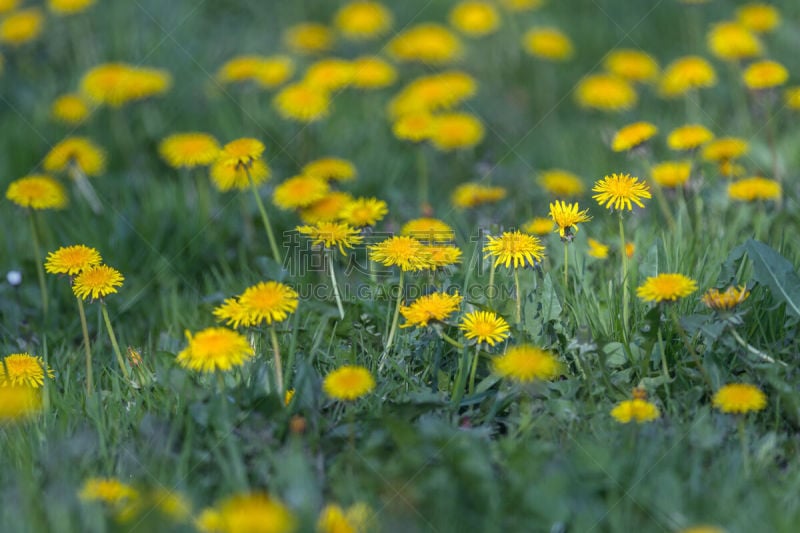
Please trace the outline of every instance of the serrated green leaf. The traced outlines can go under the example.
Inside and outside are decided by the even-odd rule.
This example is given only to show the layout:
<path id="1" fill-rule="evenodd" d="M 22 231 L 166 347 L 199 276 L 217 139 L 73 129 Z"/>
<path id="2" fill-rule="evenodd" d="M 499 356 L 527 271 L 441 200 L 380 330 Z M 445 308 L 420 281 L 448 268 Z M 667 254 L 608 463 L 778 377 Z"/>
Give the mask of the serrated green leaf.
<path id="1" fill-rule="evenodd" d="M 786 303 L 787 310 L 800 319 L 800 277 L 790 262 L 772 248 L 758 241 L 750 239 L 745 244 L 747 254 L 753 264 L 755 281 L 768 286 L 773 296 Z"/>

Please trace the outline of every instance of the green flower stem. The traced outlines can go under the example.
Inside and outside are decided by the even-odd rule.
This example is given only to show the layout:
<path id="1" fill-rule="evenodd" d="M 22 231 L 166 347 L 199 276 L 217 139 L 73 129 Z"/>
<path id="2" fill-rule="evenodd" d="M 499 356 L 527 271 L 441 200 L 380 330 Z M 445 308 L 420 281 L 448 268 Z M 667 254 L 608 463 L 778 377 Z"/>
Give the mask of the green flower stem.
<path id="1" fill-rule="evenodd" d="M 738 415 L 738 431 L 740 440 L 744 471 L 746 477 L 750 477 L 750 464 L 748 440 L 745 424 L 745 415 Z"/>
<path id="2" fill-rule="evenodd" d="M 463 348 L 462 355 L 459 360 L 458 370 L 453 385 L 453 389 L 451 395 L 451 408 L 457 410 L 463 397 L 465 387 L 467 378 L 468 367 L 470 360 L 469 350 Z"/>
<path id="3" fill-rule="evenodd" d="M 520 325 L 521 321 L 521 294 L 519 278 L 519 269 L 515 267 L 513 273 L 515 285 L 516 306 L 515 315 L 515 323 Z"/>
<path id="4" fill-rule="evenodd" d="M 475 381 L 479 359 L 480 353 L 480 349 L 479 344 L 477 344 L 473 358 L 470 372 L 469 383 L 469 393 L 471 396 L 474 392 L 475 385 Z"/>
<path id="5" fill-rule="evenodd" d="M 487 290 L 488 302 L 491 307 L 495 294 L 495 282 L 496 264 L 497 263 L 493 262 L 490 268 L 490 272 L 488 288 Z"/>
<path id="6" fill-rule="evenodd" d="M 264 205 L 261 199 L 256 186 L 250 172 L 249 168 L 245 167 L 245 171 L 254 197 L 266 231 L 270 247 L 274 259 L 278 266 L 282 264 L 278 246 Z"/>
<path id="7" fill-rule="evenodd" d="M 84 342 L 86 366 L 86 379 L 87 395 L 91 396 L 94 388 L 93 381 L 93 377 L 92 356 L 89 337 L 86 317 L 83 303 L 81 298 L 75 298 L 77 299 L 81 325 Z"/>
<path id="8" fill-rule="evenodd" d="M 48 301 L 41 248 L 35 220 L 35 214 L 31 209 L 29 212 L 29 218 L 32 236 L 32 243 L 34 251 L 34 256 L 36 264 L 38 281 L 39 282 L 42 305 L 44 316 L 46 317 L 48 313 Z"/>
<path id="9" fill-rule="evenodd" d="M 563 243 L 564 249 L 564 262 L 563 260 L 564 265 L 563 269 L 564 287 L 566 291 L 568 287 L 568 244 L 565 240 Z"/>
<path id="10" fill-rule="evenodd" d="M 401 269 L 398 284 L 398 294 L 390 330 L 388 335 L 385 352 L 388 352 L 392 345 L 397 328 L 399 317 L 399 313 L 402 301 L 402 297 L 404 288 L 404 271 Z"/>
<path id="11" fill-rule="evenodd" d="M 710 392 L 714 390 L 712 382 L 704 366 L 689 339 L 688 335 L 680 323 L 676 307 L 673 304 L 672 309 L 672 318 L 674 326 L 681 336 L 685 347 L 690 354 L 694 362 L 701 374 Z"/>
<path id="12" fill-rule="evenodd" d="M 283 371 L 279 345 L 277 335 L 274 326 L 270 326 L 269 329 L 273 351 L 275 366 L 276 384 L 278 393 L 283 401 Z"/>
<path id="13" fill-rule="evenodd" d="M 664 379 L 664 385 L 667 399 L 671 404 L 671 392 L 669 382 L 670 384 L 671 378 L 669 372 L 669 368 L 667 362 L 665 349 L 661 327 L 658 327 L 657 332 L 657 337 L 659 345 L 660 354 L 662 367 L 662 372 Z"/>
<path id="14" fill-rule="evenodd" d="M 101 302 L 101 308 L 102 314 L 112 345 L 116 357 L 121 370 L 127 382 L 130 382 L 131 376 L 126 366 L 117 341 L 107 310 L 105 302 Z"/>
<path id="15" fill-rule="evenodd" d="M 447 342 L 459 350 L 463 349 L 463 344 L 457 341 L 439 329 L 435 328 L 437 333 L 441 339 Z"/>
<path id="16" fill-rule="evenodd" d="M 629 312 L 628 281 L 627 277 L 628 271 L 628 259 L 627 254 L 622 211 L 618 211 L 618 217 L 620 241 L 620 252 L 622 259 L 622 270 L 621 274 L 623 314 L 622 313 L 623 323 L 623 334 L 626 339 L 628 335 Z"/>
<path id="17" fill-rule="evenodd" d="M 330 275 L 336 302 L 340 317 L 340 319 L 344 319 L 345 314 L 342 303 L 334 268 L 333 251 L 332 251 L 327 254 L 329 263 Z"/>

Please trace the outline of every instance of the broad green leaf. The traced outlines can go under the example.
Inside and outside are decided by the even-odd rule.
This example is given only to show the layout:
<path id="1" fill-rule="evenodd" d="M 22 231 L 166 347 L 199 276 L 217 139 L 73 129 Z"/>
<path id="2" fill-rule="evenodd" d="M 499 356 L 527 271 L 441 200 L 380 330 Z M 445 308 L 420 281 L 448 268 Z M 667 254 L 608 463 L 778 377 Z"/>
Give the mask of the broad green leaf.
<path id="1" fill-rule="evenodd" d="M 758 241 L 750 239 L 745 243 L 747 254 L 753 264 L 755 281 L 768 286 L 774 297 L 786 303 L 787 309 L 790 313 L 800 318 L 800 277 L 790 262 L 772 248 Z"/>

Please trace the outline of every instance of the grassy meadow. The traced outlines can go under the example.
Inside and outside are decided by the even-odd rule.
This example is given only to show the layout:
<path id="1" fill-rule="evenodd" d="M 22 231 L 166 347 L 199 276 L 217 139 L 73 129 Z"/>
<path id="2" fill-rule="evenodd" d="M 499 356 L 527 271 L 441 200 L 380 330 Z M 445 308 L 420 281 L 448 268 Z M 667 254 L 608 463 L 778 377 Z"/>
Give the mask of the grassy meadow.
<path id="1" fill-rule="evenodd" d="M 742 11 L 745 1 L 613 0 L 412 0 L 393 2 L 218 0 L 0 0 L 0 190 L 0 480 L 0 532 L 260 532 L 321 531 L 793 532 L 800 521 L 800 238 L 800 56 L 800 2 L 775 0 L 769 9 Z M 59 271 L 53 254 L 73 244 L 93 248 L 124 280 L 90 260 L 71 272 Z M 186 132 L 203 132 L 210 148 L 188 142 L 167 153 L 164 140 Z M 687 124 L 709 134 L 697 141 L 670 134 Z M 693 72 L 670 65 L 687 55 L 703 59 Z M 305 22 L 324 25 L 302 36 L 292 31 Z M 618 49 L 645 52 L 612 60 Z M 348 19 L 352 5 L 371 8 Z M 532 38 L 533 28 L 558 30 Z"/>

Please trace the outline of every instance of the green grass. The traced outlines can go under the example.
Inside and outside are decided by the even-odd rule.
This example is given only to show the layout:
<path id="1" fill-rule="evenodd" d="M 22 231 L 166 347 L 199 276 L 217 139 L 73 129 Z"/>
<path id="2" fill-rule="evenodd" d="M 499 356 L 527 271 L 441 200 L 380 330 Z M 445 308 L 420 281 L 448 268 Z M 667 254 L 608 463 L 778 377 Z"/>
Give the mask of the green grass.
<path id="1" fill-rule="evenodd" d="M 43 314 L 26 213 L 5 199 L 0 206 L 0 272 L 22 271 L 22 285 L 0 284 L 0 355 L 25 351 L 44 357 L 56 372 L 46 389 L 47 407 L 35 421 L 0 427 L 0 521 L 2 532 L 193 531 L 192 524 L 172 524 L 155 513 L 120 524 L 102 506 L 79 501 L 78 490 L 89 476 L 114 476 L 142 488 L 161 486 L 185 494 L 198 511 L 235 492 L 265 489 L 292 508 L 303 531 L 312 529 L 324 504 L 367 502 L 381 531 L 674 531 L 699 523 L 717 524 L 729 531 L 795 531 L 800 516 L 798 442 L 800 395 L 797 389 L 798 317 L 790 303 L 799 301 L 798 180 L 800 146 L 795 113 L 783 108 L 775 118 L 785 195 L 781 204 L 731 204 L 725 182 L 707 165 L 698 193 L 668 200 L 678 226 L 670 231 L 653 199 L 644 210 L 625 216 L 626 237 L 637 245 L 630 272 L 631 317 L 628 329 L 621 324 L 617 220 L 587 196 L 579 200 L 592 216 L 571 245 L 569 285 L 562 285 L 562 244 L 556 235 L 544 237 L 548 256 L 540 268 L 521 272 L 524 322 L 513 330 L 513 343 L 529 342 L 555 351 L 566 367 L 563 379 L 524 387 L 497 380 L 482 355 L 475 393 L 452 396 L 461 353 L 426 329 L 401 329 L 389 357 L 380 364 L 393 302 L 386 294 L 397 282 L 396 273 L 373 284 L 362 274 L 343 275 L 346 261 L 336 266 L 341 283 L 371 287 L 376 297 L 346 301 L 346 318 L 340 322 L 333 300 L 306 299 L 278 331 L 288 381 L 297 392 L 288 409 L 274 391 L 267 332 L 253 331 L 257 360 L 227 375 L 223 392 L 216 380 L 179 368 L 174 357 L 185 345 L 184 333 L 213 325 L 212 308 L 260 280 L 280 280 L 303 290 L 328 282 L 323 273 L 284 271 L 273 261 L 251 196 L 211 191 L 214 218 L 204 220 L 191 205 L 195 177 L 169 169 L 158 157 L 157 144 L 168 133 L 205 130 L 224 142 L 248 135 L 263 140 L 274 178 L 260 190 L 279 236 L 299 223 L 296 214 L 279 211 L 270 203 L 270 189 L 312 159 L 332 154 L 354 161 L 360 177 L 342 189 L 387 200 L 391 212 L 377 230 L 393 231 L 420 214 L 416 194 L 417 150 L 427 159 L 434 214 L 456 227 L 465 263 L 437 281 L 459 287 L 469 303 L 484 308 L 490 303 L 469 288 L 489 281 L 475 238 L 481 228 L 496 232 L 547 214 L 549 198 L 534 181 L 537 170 L 560 166 L 581 175 L 587 183 L 621 170 L 646 178 L 648 161 L 610 152 L 607 140 L 614 130 L 636 120 L 650 120 L 660 128 L 651 158 L 667 160 L 665 133 L 692 118 L 721 135 L 739 135 L 751 141 L 751 153 L 742 162 L 750 174 L 769 173 L 771 162 L 763 118 L 752 119 L 740 105 L 742 88 L 727 65 L 714 60 L 721 83 L 700 93 L 700 108 L 658 99 L 651 87 L 642 87 L 637 108 L 609 115 L 579 109 L 572 95 L 576 83 L 614 47 L 642 48 L 664 64 L 688 52 L 709 56 L 704 43 L 707 24 L 730 18 L 737 3 L 718 1 L 695 9 L 673 1 L 573 0 L 505 20 L 500 33 L 472 43 L 459 66 L 480 80 L 479 93 L 461 108 L 482 118 L 488 135 L 474 150 L 445 154 L 395 140 L 383 107 L 400 85 L 435 68 L 399 64 L 400 84 L 365 96 L 349 89 L 336 96 L 330 118 L 306 127 L 279 119 L 269 93 L 217 85 L 212 74 L 233 54 L 281 52 L 280 30 L 302 20 L 329 21 L 340 2 L 107 1 L 71 21 L 48 17 L 46 32 L 36 43 L 3 51 L 0 179 L 3 191 L 13 179 L 38 171 L 49 147 L 69 134 L 87 135 L 110 152 L 108 172 L 92 181 L 106 209 L 96 216 L 72 189 L 70 208 L 38 216 L 44 251 L 80 242 L 94 247 L 126 277 L 124 287 L 106 300 L 121 347 L 140 351 L 146 371 L 134 390 L 121 377 L 96 304 L 87 305 L 97 394 L 87 399 L 80 322 L 66 279 L 46 277 L 51 312 Z M 670 315 L 636 300 L 634 287 L 658 272 L 680 272 L 695 278 L 700 288 L 747 282 L 753 290 L 734 326 L 705 311 L 696 293 L 673 307 L 714 388 L 739 380 L 756 384 L 768 395 L 767 409 L 747 419 L 751 473 L 745 474 L 735 418 L 711 410 L 711 392 Z M 57 95 L 76 89 L 83 71 L 112 59 L 168 69 L 175 83 L 168 95 L 117 110 L 101 109 L 75 131 L 50 122 L 48 105 Z M 346 408 L 324 397 L 320 383 L 328 372 L 348 362 L 364 365 L 378 377 L 376 391 Z M 518 43 L 522 30 L 544 24 L 557 25 L 574 40 L 575 60 L 554 66 L 523 55 Z M 800 74 L 800 3 L 777 1 L 785 22 L 765 39 L 770 56 Z M 634 428 L 617 424 L 608 412 L 638 384 L 662 410 L 661 420 Z M 448 198 L 456 184 L 480 180 L 510 189 L 502 203 L 469 211 L 454 210 Z M 396 30 L 424 21 L 445 21 L 451 2 L 415 0 L 392 5 Z M 341 41 L 331 54 L 347 58 L 380 51 L 380 44 L 357 45 Z M 612 256 L 603 262 L 586 256 L 588 235 L 612 246 Z M 751 237 L 768 245 L 785 259 L 747 248 L 747 257 L 731 253 Z M 752 356 L 730 333 L 731 326 L 749 344 L 785 365 Z M 510 297 L 495 300 L 494 309 L 512 321 L 515 301 Z M 496 282 L 507 290 L 514 285 L 510 273 L 500 267 Z M 765 265 L 788 268 L 774 280 Z M 425 284 L 422 276 L 407 276 L 411 288 Z M 671 381 L 663 379 L 662 346 Z M 298 418 L 304 419 L 304 432 L 291 431 Z M 313 60 L 297 57 L 298 73 Z"/>

